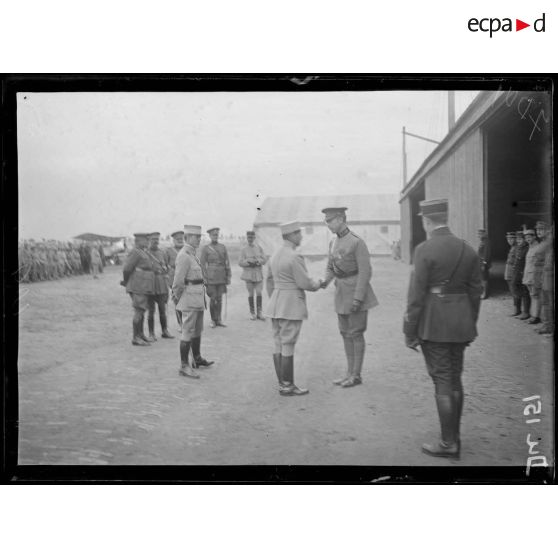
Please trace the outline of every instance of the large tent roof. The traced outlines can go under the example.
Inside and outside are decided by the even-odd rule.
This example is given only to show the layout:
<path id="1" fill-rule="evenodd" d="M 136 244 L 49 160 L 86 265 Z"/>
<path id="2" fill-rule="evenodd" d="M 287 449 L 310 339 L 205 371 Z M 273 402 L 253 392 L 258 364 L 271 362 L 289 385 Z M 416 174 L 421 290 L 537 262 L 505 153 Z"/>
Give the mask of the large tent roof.
<path id="1" fill-rule="evenodd" d="M 258 213 L 254 223 L 255 226 L 273 225 L 284 222 L 296 220 L 302 223 L 323 223 L 323 216 L 321 212 L 322 208 L 343 206 L 348 208 L 347 213 L 348 222 L 400 222 L 399 194 L 383 193 L 363 195 L 308 196 L 284 197 L 270 197 L 265 199 Z"/>

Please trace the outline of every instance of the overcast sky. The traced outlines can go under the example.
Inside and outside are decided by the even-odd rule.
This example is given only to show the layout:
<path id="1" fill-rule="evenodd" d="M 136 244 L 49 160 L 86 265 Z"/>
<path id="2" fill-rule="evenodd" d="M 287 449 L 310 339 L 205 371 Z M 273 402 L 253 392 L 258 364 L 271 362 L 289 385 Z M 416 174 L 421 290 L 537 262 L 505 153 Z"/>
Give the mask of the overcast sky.
<path id="1" fill-rule="evenodd" d="M 19 237 L 67 239 L 84 232 L 112 235 L 129 235 L 134 232 L 158 230 L 165 235 L 188 224 L 222 227 L 225 233 L 241 234 L 252 225 L 258 206 L 268 196 L 322 195 L 346 193 L 400 192 L 402 184 L 401 129 L 439 140 L 447 133 L 447 92 L 409 92 L 135 93 L 19 93 L 18 98 Z M 408 137 L 408 178 L 432 150 L 434 144 Z M 457 94 L 457 116 L 475 96 L 471 91 Z"/>

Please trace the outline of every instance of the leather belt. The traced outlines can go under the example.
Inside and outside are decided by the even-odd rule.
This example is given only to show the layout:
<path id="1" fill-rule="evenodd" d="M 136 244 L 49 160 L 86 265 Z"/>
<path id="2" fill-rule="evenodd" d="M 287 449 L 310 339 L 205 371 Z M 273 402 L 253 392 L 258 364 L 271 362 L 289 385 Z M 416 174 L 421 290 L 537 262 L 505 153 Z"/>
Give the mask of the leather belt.
<path id="1" fill-rule="evenodd" d="M 193 280 L 185 280 L 184 283 L 186 285 L 196 285 L 203 284 L 205 280 L 201 279 L 195 279 Z"/>
<path id="2" fill-rule="evenodd" d="M 354 276 L 358 274 L 358 270 L 353 270 L 355 271 L 345 272 L 335 272 L 334 270 L 334 276 L 337 278 L 346 278 Z"/>
<path id="3" fill-rule="evenodd" d="M 455 289 L 441 285 L 437 286 L 430 287 L 429 292 L 433 294 L 467 294 L 467 292 L 463 290 Z"/>

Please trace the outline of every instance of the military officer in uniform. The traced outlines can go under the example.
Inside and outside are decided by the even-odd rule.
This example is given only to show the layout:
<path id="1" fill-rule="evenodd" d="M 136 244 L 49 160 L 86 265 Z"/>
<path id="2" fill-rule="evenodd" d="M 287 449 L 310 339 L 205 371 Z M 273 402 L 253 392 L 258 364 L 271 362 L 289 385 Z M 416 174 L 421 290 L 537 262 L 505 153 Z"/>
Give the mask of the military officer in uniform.
<path id="1" fill-rule="evenodd" d="M 207 293 L 210 299 L 210 313 L 212 322 L 210 327 L 226 327 L 221 318 L 222 310 L 222 297 L 227 291 L 227 287 L 231 282 L 231 270 L 230 263 L 226 247 L 218 241 L 220 228 L 216 227 L 206 230 L 210 237 L 210 243 L 204 246 L 201 251 L 200 258 L 202 267 L 207 284 Z"/>
<path id="2" fill-rule="evenodd" d="M 509 291 L 512 296 L 514 305 L 514 311 L 511 315 L 512 318 L 521 314 L 521 295 L 517 290 L 513 281 L 514 269 L 518 247 L 516 243 L 516 232 L 506 232 L 506 239 L 510 247 L 508 253 L 505 266 L 504 274 L 504 278 L 508 284 Z"/>
<path id="3" fill-rule="evenodd" d="M 201 238 L 201 227 L 196 225 L 186 225 L 184 229 L 185 235 L 185 243 L 177 257 L 172 292 L 173 301 L 177 309 L 181 312 L 182 322 L 182 330 L 180 344 L 180 354 L 181 366 L 179 370 L 180 375 L 192 378 L 201 377 L 192 369 L 202 366 L 210 366 L 214 361 L 208 361 L 201 356 L 201 336 L 203 329 L 203 321 L 205 305 L 205 291 L 204 278 L 201 264 L 196 254 L 196 250 L 199 246 Z M 189 353 L 191 349 L 193 354 L 192 367 L 189 362 Z"/>
<path id="4" fill-rule="evenodd" d="M 149 335 L 148 339 L 151 343 L 156 341 L 154 321 L 155 315 L 155 304 L 158 308 L 160 322 L 162 333 L 161 338 L 171 339 L 175 337 L 168 332 L 167 311 L 168 295 L 169 293 L 167 271 L 168 271 L 167 256 L 159 247 L 160 233 L 155 232 L 150 234 L 149 239 L 149 246 L 147 252 L 153 261 L 154 281 L 154 293 L 148 296 L 148 323 Z"/>
<path id="5" fill-rule="evenodd" d="M 242 248 L 239 259 L 239 265 L 243 268 L 241 279 L 245 281 L 248 292 L 248 300 L 251 320 L 265 320 L 262 313 L 262 293 L 263 277 L 262 266 L 266 264 L 267 259 L 261 247 L 255 243 L 255 231 L 249 231 L 246 233 L 247 245 Z M 256 304 L 254 304 L 254 294 L 256 298 Z"/>
<path id="6" fill-rule="evenodd" d="M 296 248 L 300 245 L 302 238 L 301 225 L 297 222 L 288 222 L 280 225 L 282 236 L 284 241 L 282 246 L 275 252 L 270 260 L 266 286 L 270 297 L 268 304 L 266 315 L 272 319 L 272 329 L 275 346 L 273 357 L 274 366 L 279 383 L 279 393 L 283 396 L 306 395 L 310 390 L 298 388 L 294 383 L 294 355 L 295 345 L 298 339 L 303 322 L 308 316 L 304 290 L 317 291 L 323 282 L 311 279 L 308 275 L 303 256 L 295 252 Z"/>
<path id="7" fill-rule="evenodd" d="M 486 229 L 478 229 L 479 244 L 477 253 L 480 259 L 481 267 L 481 277 L 483 288 L 483 292 L 481 298 L 484 299 L 488 298 L 489 288 L 489 276 L 492 260 L 491 248 Z"/>
<path id="8" fill-rule="evenodd" d="M 173 245 L 166 248 L 165 252 L 168 269 L 168 285 L 170 290 L 172 288 L 174 277 L 177 255 L 184 245 L 184 230 L 176 231 L 171 234 Z M 180 312 L 175 309 L 176 317 L 180 329 L 181 326 L 181 319 Z"/>
<path id="9" fill-rule="evenodd" d="M 435 386 L 435 396 L 441 429 L 441 438 L 438 442 L 423 444 L 422 451 L 431 456 L 439 457 L 460 458 L 460 425 L 464 395 L 461 378 L 465 348 L 477 337 L 477 323 L 483 289 L 479 258 L 474 249 L 462 240 L 453 235 L 448 227 L 448 202 L 444 199 L 420 201 L 423 225 L 428 239 L 417 246 L 414 253 L 414 269 L 411 275 L 403 330 L 407 347 L 415 350 L 421 346 L 426 366 Z"/>
<path id="10" fill-rule="evenodd" d="M 133 333 L 132 344 L 138 346 L 149 346 L 148 339 L 144 336 L 143 325 L 145 312 L 148 308 L 148 297 L 154 293 L 154 280 L 153 261 L 147 252 L 148 240 L 148 233 L 135 233 L 135 246 L 130 252 L 123 267 L 123 279 L 120 283 L 126 287 L 126 292 L 130 295 L 134 309 L 133 326 Z"/>
<path id="11" fill-rule="evenodd" d="M 512 283 L 517 294 L 521 299 L 521 313 L 514 318 L 524 320 L 530 319 L 531 300 L 528 288 L 523 283 L 523 279 L 526 256 L 529 246 L 525 240 L 523 231 L 516 231 L 516 246 L 517 248 L 512 273 Z"/>
<path id="12" fill-rule="evenodd" d="M 333 280 L 335 284 L 335 311 L 338 316 L 338 326 L 343 340 L 347 363 L 347 372 L 345 377 L 334 380 L 334 384 L 347 388 L 362 384 L 361 372 L 365 351 L 364 333 L 367 327 L 368 310 L 378 305 L 378 301 L 370 284 L 372 273 L 369 252 L 365 242 L 348 228 L 346 220 L 346 207 L 323 208 L 326 223 L 330 231 L 336 235 L 330 243 L 324 288 Z"/>

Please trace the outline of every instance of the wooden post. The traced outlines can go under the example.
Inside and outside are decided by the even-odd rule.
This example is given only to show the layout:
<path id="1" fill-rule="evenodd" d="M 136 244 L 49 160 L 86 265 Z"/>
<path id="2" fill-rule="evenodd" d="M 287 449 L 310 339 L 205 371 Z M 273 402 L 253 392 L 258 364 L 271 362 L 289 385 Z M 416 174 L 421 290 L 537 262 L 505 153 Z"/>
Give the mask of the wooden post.
<path id="1" fill-rule="evenodd" d="M 403 125 L 402 132 L 402 158 L 403 180 L 403 191 L 406 187 L 407 183 L 407 172 L 406 149 L 406 138 L 405 140 L 406 132 L 405 128 Z"/>

